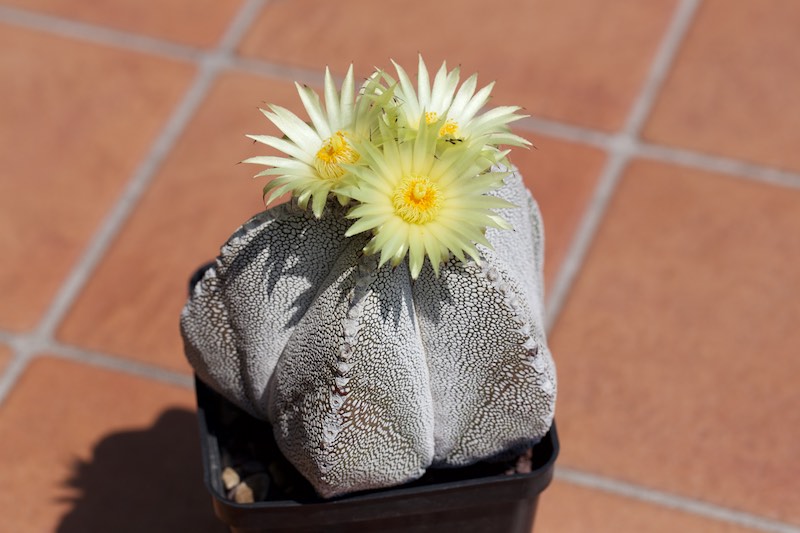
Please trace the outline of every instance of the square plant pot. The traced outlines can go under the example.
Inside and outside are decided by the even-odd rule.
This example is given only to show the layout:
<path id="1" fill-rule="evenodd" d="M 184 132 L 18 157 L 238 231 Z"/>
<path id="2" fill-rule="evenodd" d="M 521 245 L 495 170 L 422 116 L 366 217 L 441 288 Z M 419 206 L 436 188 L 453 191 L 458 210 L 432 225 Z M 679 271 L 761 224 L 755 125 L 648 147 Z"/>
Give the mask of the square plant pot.
<path id="1" fill-rule="evenodd" d="M 205 482 L 211 494 L 216 514 L 234 533 L 389 532 L 481 533 L 486 532 L 530 532 L 533 526 L 539 495 L 550 483 L 559 447 L 555 424 L 541 441 L 525 455 L 526 473 L 516 473 L 518 461 L 486 463 L 455 469 L 430 469 L 421 479 L 400 486 L 354 494 L 327 500 L 319 498 L 310 486 L 279 452 L 268 423 L 254 418 L 229 402 L 196 378 L 196 390 Z M 222 479 L 223 469 L 239 465 L 261 479 L 259 490 L 264 501 L 245 504 L 237 503 L 229 498 Z"/>

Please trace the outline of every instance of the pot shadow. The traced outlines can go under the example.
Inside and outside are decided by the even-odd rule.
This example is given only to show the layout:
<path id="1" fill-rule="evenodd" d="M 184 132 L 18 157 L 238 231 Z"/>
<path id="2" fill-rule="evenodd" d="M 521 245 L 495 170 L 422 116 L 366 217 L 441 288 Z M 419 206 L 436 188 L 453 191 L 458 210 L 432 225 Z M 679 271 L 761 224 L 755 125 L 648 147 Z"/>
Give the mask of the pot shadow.
<path id="1" fill-rule="evenodd" d="M 94 447 L 91 462 L 76 460 L 71 477 L 63 484 L 78 494 L 67 499 L 75 506 L 62 518 L 57 533 L 80 533 L 105 531 L 119 533 L 154 533 L 182 531 L 221 533 L 227 530 L 213 512 L 211 498 L 203 482 L 197 419 L 195 412 L 177 408 L 164 411 L 152 427 L 109 434 Z"/>

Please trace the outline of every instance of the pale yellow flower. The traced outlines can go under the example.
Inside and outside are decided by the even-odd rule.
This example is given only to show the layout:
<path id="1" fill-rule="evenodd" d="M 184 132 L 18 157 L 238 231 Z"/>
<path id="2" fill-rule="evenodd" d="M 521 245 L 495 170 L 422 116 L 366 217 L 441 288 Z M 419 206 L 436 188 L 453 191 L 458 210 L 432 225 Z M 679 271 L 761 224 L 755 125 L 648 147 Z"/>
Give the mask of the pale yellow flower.
<path id="1" fill-rule="evenodd" d="M 359 154 L 353 142 L 369 138 L 371 131 L 377 124 L 377 114 L 381 113 L 381 104 L 373 100 L 375 80 L 371 78 L 359 94 L 355 94 L 353 68 L 351 64 L 339 93 L 327 68 L 324 87 L 324 109 L 318 95 L 309 87 L 295 84 L 310 121 L 310 125 L 285 108 L 275 105 L 260 111 L 286 136 L 282 138 L 265 135 L 248 135 L 251 139 L 281 151 L 289 157 L 269 156 L 260 156 L 249 158 L 243 162 L 270 166 L 255 177 L 271 175 L 277 176 L 265 186 L 264 193 L 267 203 L 290 191 L 304 209 L 310 201 L 314 215 L 320 217 L 330 192 L 341 185 L 349 176 L 346 165 L 358 162 Z M 338 197 L 342 205 L 348 201 L 347 196 L 339 192 Z M 388 99 L 391 95 L 386 91 L 384 98 Z"/>
<path id="2" fill-rule="evenodd" d="M 382 76 L 391 87 L 396 85 L 395 94 L 396 110 L 399 126 L 412 135 L 423 124 L 439 123 L 438 134 L 441 139 L 451 142 L 470 141 L 481 142 L 491 147 L 500 145 L 527 146 L 530 142 L 510 132 L 508 124 L 525 117 L 516 113 L 522 108 L 514 106 L 505 106 L 493 108 L 482 114 L 477 114 L 488 102 L 494 83 L 489 84 L 477 91 L 477 73 L 471 76 L 458 88 L 460 68 L 448 71 L 445 62 L 436 73 L 432 85 L 426 65 L 421 55 L 418 60 L 417 90 L 402 67 L 393 62 L 398 76 L 398 82 L 383 71 Z"/>
<path id="3" fill-rule="evenodd" d="M 348 187 L 345 193 L 359 203 L 349 211 L 347 217 L 356 220 L 345 235 L 350 236 L 370 230 L 373 236 L 365 248 L 366 254 L 380 253 L 380 265 L 389 261 L 396 266 L 408 255 L 411 277 L 417 279 L 427 256 L 437 274 L 441 262 L 446 261 L 451 253 L 463 262 L 467 256 L 479 261 L 476 243 L 490 246 L 483 233 L 488 226 L 510 229 L 509 224 L 491 209 L 511 207 L 508 202 L 487 193 L 502 186 L 505 173 L 488 172 L 493 160 L 482 155 L 482 147 L 468 144 L 453 146 L 442 152 L 437 152 L 438 126 L 422 124 L 413 142 L 396 141 L 388 131 L 383 131 L 383 145 L 377 147 L 369 143 L 355 143 L 361 157 L 357 165 L 349 165 L 348 169 L 356 176 L 355 184 Z"/>

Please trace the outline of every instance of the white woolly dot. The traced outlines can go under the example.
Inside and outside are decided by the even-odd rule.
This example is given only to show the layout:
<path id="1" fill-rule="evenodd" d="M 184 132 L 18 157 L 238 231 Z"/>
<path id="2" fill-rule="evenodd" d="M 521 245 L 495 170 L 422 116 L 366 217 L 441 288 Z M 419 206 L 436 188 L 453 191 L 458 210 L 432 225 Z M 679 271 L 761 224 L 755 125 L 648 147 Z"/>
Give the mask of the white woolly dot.
<path id="1" fill-rule="evenodd" d="M 347 318 L 343 322 L 343 328 L 345 337 L 351 338 L 357 336 L 359 329 L 359 322 L 354 319 Z"/>
<path id="2" fill-rule="evenodd" d="M 546 378 L 541 381 L 540 386 L 541 389 L 545 394 L 549 395 L 553 393 L 554 391 L 554 385 L 552 381 Z"/>
<path id="3" fill-rule="evenodd" d="M 340 424 L 338 415 L 330 415 L 323 421 L 322 428 L 324 433 L 332 434 L 334 438 L 337 436 L 340 430 Z"/>
<path id="4" fill-rule="evenodd" d="M 334 411 L 338 411 L 344 404 L 345 398 L 333 392 L 329 397 L 329 403 L 331 407 Z"/>
<path id="5" fill-rule="evenodd" d="M 339 354 L 342 359 L 348 359 L 352 356 L 354 352 L 354 348 L 351 343 L 346 341 L 341 346 L 339 350 Z"/>
<path id="6" fill-rule="evenodd" d="M 342 376 L 340 377 L 335 377 L 335 381 L 336 385 L 337 388 L 342 389 L 347 385 L 351 378 Z"/>
<path id="7" fill-rule="evenodd" d="M 353 363 L 348 363 L 343 361 L 339 361 L 336 366 L 337 370 L 340 374 L 345 375 L 349 373 L 353 365 Z"/>

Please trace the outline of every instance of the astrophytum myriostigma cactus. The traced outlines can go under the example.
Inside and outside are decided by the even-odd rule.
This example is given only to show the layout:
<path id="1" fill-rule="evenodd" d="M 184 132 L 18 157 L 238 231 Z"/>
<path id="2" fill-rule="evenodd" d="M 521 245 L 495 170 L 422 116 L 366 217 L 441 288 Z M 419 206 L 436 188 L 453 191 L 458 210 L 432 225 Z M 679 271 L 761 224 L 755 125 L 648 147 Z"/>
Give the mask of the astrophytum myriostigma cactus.
<path id="1" fill-rule="evenodd" d="M 517 172 L 510 172 L 503 186 L 491 192 L 519 207 L 496 210 L 514 230 L 485 229 L 490 248 L 478 244 L 479 260 L 445 259 L 437 275 L 428 261 L 413 280 L 406 259 L 398 266 L 378 265 L 378 254 L 364 255 L 369 234 L 344 237 L 352 222 L 343 216 L 347 209 L 330 200 L 319 219 L 292 202 L 268 209 L 243 225 L 222 248 L 221 255 L 195 287 L 180 319 L 186 354 L 201 379 L 249 413 L 270 421 L 280 449 L 323 497 L 399 484 L 420 477 L 428 467 L 455 467 L 520 451 L 543 437 L 552 423 L 556 390 L 555 368 L 545 340 L 542 284 L 543 236 L 540 212 Z"/>

